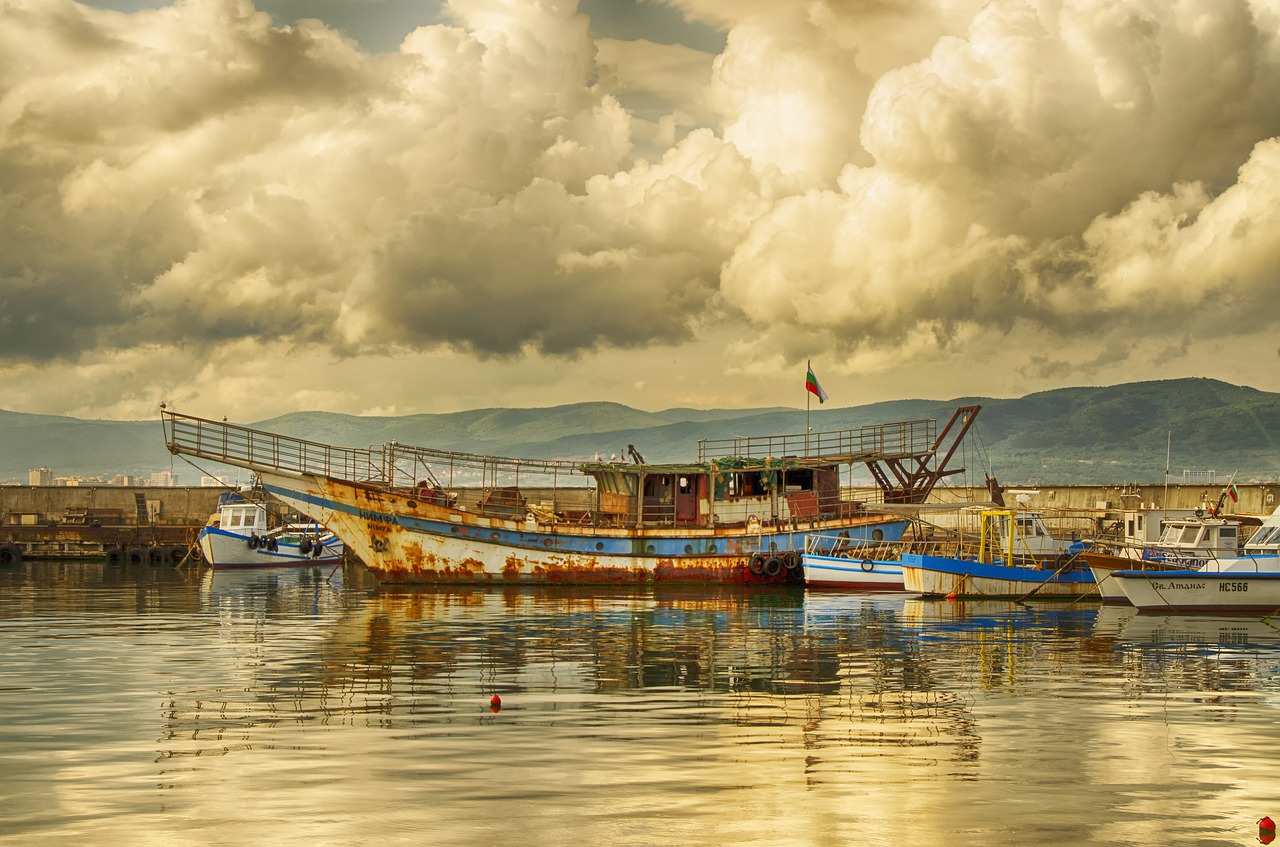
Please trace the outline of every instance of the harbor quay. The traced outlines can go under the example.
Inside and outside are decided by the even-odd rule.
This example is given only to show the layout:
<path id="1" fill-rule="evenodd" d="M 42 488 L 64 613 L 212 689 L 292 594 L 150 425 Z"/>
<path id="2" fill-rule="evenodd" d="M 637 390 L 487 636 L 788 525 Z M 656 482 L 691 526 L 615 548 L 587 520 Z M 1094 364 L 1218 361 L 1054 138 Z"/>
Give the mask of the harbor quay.
<path id="1" fill-rule="evenodd" d="M 58 559 L 84 558 L 132 563 L 169 564 L 186 559 L 198 532 L 217 508 L 218 498 L 226 489 L 218 487 L 96 486 L 54 486 L 0 485 L 0 565 L 33 558 Z M 1213 510 L 1222 498 L 1222 516 L 1262 517 L 1276 510 L 1280 483 L 1236 483 L 1234 500 L 1223 497 L 1223 484 L 1120 483 L 1116 484 L 1005 486 L 1000 493 L 1007 507 L 1033 510 L 1059 517 L 1058 525 L 1077 538 L 1102 534 L 1127 512 L 1151 510 Z M 944 512 L 929 514 L 927 508 L 987 502 L 991 495 L 985 487 L 941 486 L 932 491 L 922 519 L 945 523 Z M 872 510 L 880 494 L 875 488 L 846 488 L 844 499 L 863 502 Z M 479 489 L 457 488 L 455 492 L 463 504 L 480 498 Z M 532 488 L 521 491 L 530 502 L 538 502 L 539 490 Z M 591 490 L 583 488 L 583 507 L 590 508 Z"/>
<path id="2" fill-rule="evenodd" d="M 187 557 L 197 533 L 217 507 L 218 496 L 226 489 L 215 487 L 88 486 L 54 486 L 0 485 L 0 565 L 28 559 L 87 559 L 156 564 L 178 563 Z"/>

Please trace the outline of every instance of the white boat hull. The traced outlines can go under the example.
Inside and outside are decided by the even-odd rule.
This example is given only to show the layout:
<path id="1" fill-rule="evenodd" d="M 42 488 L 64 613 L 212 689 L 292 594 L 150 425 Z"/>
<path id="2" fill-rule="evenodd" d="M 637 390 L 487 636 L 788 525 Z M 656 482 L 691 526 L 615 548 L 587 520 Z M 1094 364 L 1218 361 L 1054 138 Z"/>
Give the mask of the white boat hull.
<path id="1" fill-rule="evenodd" d="M 254 534 L 243 534 L 206 525 L 199 533 L 197 542 L 205 562 L 212 568 L 277 568 L 341 562 L 344 552 L 343 541 L 329 533 L 322 534 L 318 543 L 309 537 L 305 543 L 300 534 L 274 536 L 275 544 L 265 544 L 267 537 Z"/>
<path id="2" fill-rule="evenodd" d="M 1223 572 L 1184 571 L 1170 572 L 1149 572 L 1127 571 L 1111 575 L 1130 602 L 1141 611 L 1197 612 L 1244 612 L 1267 613 L 1280 610 L 1280 571 L 1256 572 L 1227 571 Z"/>
<path id="3" fill-rule="evenodd" d="M 902 564 L 896 561 L 885 561 L 868 558 L 853 558 L 806 553 L 802 558 L 805 582 L 810 587 L 862 591 L 904 591 Z"/>

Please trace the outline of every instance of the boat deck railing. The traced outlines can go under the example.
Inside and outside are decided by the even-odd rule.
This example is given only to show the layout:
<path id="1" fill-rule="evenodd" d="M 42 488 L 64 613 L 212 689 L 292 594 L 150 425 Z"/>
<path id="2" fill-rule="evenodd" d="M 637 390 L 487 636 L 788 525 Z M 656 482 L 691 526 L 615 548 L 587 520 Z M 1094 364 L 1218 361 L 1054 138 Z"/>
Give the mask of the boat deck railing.
<path id="1" fill-rule="evenodd" d="M 200 418 L 164 410 L 162 414 L 166 445 L 171 453 L 196 457 L 239 467 L 301 473 L 389 487 L 412 487 L 425 482 L 435 488 L 458 485 L 494 487 L 520 484 L 522 474 L 540 479 L 575 476 L 580 466 L 574 462 L 515 459 L 407 446 L 392 442 L 372 448 L 339 447 L 226 422 Z"/>
<path id="2" fill-rule="evenodd" d="M 931 452 L 935 446 L 937 422 L 933 420 L 918 420 L 873 425 L 847 430 L 778 435 L 748 436 L 700 440 L 698 447 L 699 462 L 704 462 L 719 458 L 737 457 L 745 459 L 786 458 L 809 459 L 843 462 L 857 462 L 867 458 L 904 457 L 919 456 Z"/>

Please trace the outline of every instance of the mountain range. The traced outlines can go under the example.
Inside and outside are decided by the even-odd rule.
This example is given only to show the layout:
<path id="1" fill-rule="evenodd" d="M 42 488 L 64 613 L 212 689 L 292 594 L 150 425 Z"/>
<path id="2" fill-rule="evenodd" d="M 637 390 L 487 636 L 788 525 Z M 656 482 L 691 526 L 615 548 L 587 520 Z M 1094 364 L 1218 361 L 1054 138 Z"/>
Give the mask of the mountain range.
<path id="1" fill-rule="evenodd" d="M 938 419 L 940 429 L 958 406 L 976 404 L 982 407 L 974 427 L 949 467 L 964 467 L 967 473 L 952 478 L 955 484 L 981 484 L 988 474 L 1007 484 L 1147 483 L 1181 479 L 1184 471 L 1215 471 L 1220 480 L 1234 475 L 1237 482 L 1276 480 L 1280 475 L 1280 395 L 1201 377 L 1097 387 L 1062 388 L 1009 399 L 966 397 L 944 400 L 909 399 L 840 408 L 814 407 L 808 419 L 813 431 L 840 430 L 907 420 Z M 328 444 L 363 447 L 392 441 L 447 450 L 531 458 L 607 458 L 634 446 L 650 462 L 688 461 L 696 457 L 698 440 L 804 432 L 806 411 L 788 408 L 643 411 L 608 401 L 529 409 L 495 408 L 452 413 L 378 417 L 307 411 L 239 424 Z M 30 469 L 47 465 L 57 476 L 102 477 L 173 470 L 180 484 L 197 484 L 202 473 L 227 472 L 211 465 L 198 468 L 166 452 L 160 421 L 106 421 L 0 411 L 0 482 L 25 483 Z M 206 409 L 178 409 L 185 413 L 214 418 Z"/>

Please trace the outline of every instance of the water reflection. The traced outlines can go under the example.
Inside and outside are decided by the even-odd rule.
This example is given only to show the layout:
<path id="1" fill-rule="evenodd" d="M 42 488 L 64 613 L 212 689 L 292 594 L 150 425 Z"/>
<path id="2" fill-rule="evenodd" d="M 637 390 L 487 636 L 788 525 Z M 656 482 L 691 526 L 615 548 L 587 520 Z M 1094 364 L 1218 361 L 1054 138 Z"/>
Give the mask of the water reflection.
<path id="1" fill-rule="evenodd" d="M 949 843 L 1020 844 L 1051 839 L 1065 843 L 1240 842 L 1270 802 L 1272 740 L 1280 678 L 1280 631 L 1259 620 L 1149 617 L 1090 604 L 949 603 L 907 597 L 732 588 L 573 588 L 377 589 L 358 570 L 203 571 L 35 562 L 0 572 L 1 738 L 20 766 L 0 783 L 16 800 L 0 808 L 0 833 L 67 843 L 67 818 L 93 821 L 98 840 L 300 844 L 414 840 L 461 844 L 509 840 L 541 845 L 591 838 L 609 843 L 894 844 L 917 836 L 925 813 L 934 837 Z"/>

